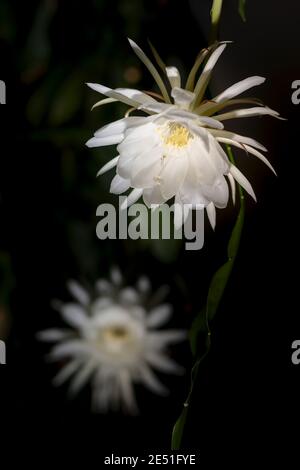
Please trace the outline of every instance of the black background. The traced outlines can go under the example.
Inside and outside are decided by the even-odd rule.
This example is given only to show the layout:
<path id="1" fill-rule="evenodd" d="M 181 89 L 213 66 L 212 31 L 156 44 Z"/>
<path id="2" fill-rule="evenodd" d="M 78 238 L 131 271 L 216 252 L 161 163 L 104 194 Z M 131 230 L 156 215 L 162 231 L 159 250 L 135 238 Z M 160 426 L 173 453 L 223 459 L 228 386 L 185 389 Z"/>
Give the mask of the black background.
<path id="1" fill-rule="evenodd" d="M 15 30 L 13 39 L 1 39 L 1 77 L 7 83 L 7 104 L 0 107 L 1 127 L 1 236 L 1 250 L 10 254 L 14 281 L 9 300 L 10 330 L 7 340 L 7 366 L 0 366 L 1 443 L 12 450 L 6 468 L 11 468 L 14 456 L 38 463 L 37 449 L 43 447 L 46 457 L 84 458 L 87 466 L 92 459 L 101 467 L 102 457 L 111 451 L 125 455 L 142 453 L 149 450 L 168 451 L 170 446 L 170 431 L 186 396 L 188 379 L 171 378 L 168 385 L 173 390 L 168 401 L 154 397 L 138 389 L 141 417 L 97 416 L 89 414 L 89 390 L 71 402 L 67 398 L 65 388 L 53 389 L 50 382 L 56 366 L 46 366 L 43 359 L 46 349 L 35 341 L 36 332 L 59 321 L 49 305 L 53 297 L 66 298 L 65 283 L 70 276 L 88 282 L 107 273 L 112 264 L 120 265 L 131 283 L 139 273 L 149 272 L 155 287 L 167 282 L 171 285 L 170 300 L 176 304 L 174 326 L 188 327 L 193 316 L 203 304 L 211 275 L 225 259 L 226 243 L 236 214 L 232 207 L 218 214 L 216 233 L 207 230 L 204 249 L 199 252 L 180 252 L 177 258 L 167 262 L 131 244 L 97 241 L 95 232 L 97 204 L 106 196 L 108 185 L 93 178 L 101 160 L 101 151 L 93 153 L 84 148 L 85 134 L 76 141 L 61 145 L 54 143 L 52 137 L 36 138 L 46 130 L 82 128 L 88 137 L 94 129 L 103 124 L 104 114 L 89 116 L 89 108 L 96 95 L 84 89 L 81 106 L 62 124 L 48 124 L 45 117 L 34 123 L 28 119 L 28 100 L 55 66 L 62 65 L 70 75 L 80 72 L 80 82 L 93 81 L 113 86 L 130 86 L 117 73 L 129 64 L 137 64 L 126 42 L 126 36 L 131 35 L 143 48 L 149 36 L 162 56 L 182 67 L 189 67 L 200 48 L 205 45 L 210 1 L 201 1 L 79 2 L 63 1 L 57 3 L 49 34 L 52 52 L 39 72 L 39 57 L 30 70 L 24 51 L 34 16 L 41 2 L 12 2 L 10 9 Z M 299 62 L 300 42 L 298 30 L 300 7 L 297 1 L 247 1 L 247 23 L 242 22 L 237 12 L 237 1 L 225 1 L 220 39 L 233 40 L 214 71 L 213 88 L 219 90 L 249 75 L 267 76 L 267 82 L 254 93 L 289 120 L 280 122 L 267 117 L 231 124 L 234 128 L 263 142 L 269 148 L 269 157 L 278 172 L 277 179 L 260 163 L 240 156 L 240 166 L 253 184 L 258 198 L 257 205 L 247 198 L 245 227 L 239 256 L 229 285 L 213 326 L 212 351 L 200 372 L 187 429 L 185 448 L 197 450 L 204 461 L 238 464 L 242 469 L 245 462 L 264 463 L 270 467 L 281 457 L 292 464 L 297 449 L 299 412 L 300 368 L 291 363 L 291 342 L 300 337 L 299 313 L 298 236 L 299 167 L 298 122 L 299 108 L 291 103 L 291 82 L 300 78 Z M 176 352 L 177 359 L 188 367 L 191 359 L 186 346 Z M 142 68 L 141 89 L 151 88 L 150 79 Z M 94 64 L 97 60 L 102 61 L 100 72 Z M 74 154 L 70 166 L 68 160 L 68 151 Z M 186 289 L 180 290 L 183 281 Z"/>

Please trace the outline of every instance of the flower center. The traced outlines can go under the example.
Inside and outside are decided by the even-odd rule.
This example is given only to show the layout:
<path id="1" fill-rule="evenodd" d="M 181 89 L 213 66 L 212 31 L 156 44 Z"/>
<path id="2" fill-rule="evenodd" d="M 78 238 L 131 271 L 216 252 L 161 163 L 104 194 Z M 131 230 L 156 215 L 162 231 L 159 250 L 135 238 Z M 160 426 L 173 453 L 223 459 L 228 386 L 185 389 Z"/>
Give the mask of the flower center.
<path id="1" fill-rule="evenodd" d="M 167 135 L 164 139 L 165 144 L 181 148 L 186 146 L 191 138 L 193 138 L 193 136 L 186 127 L 182 126 L 183 125 L 176 123 L 172 122 L 168 124 L 169 130 Z"/>
<path id="2" fill-rule="evenodd" d="M 128 330 L 121 326 L 113 326 L 115 327 L 110 327 L 105 329 L 103 333 L 104 339 L 108 341 L 115 342 L 122 342 L 126 340 L 128 340 L 130 335 Z"/>

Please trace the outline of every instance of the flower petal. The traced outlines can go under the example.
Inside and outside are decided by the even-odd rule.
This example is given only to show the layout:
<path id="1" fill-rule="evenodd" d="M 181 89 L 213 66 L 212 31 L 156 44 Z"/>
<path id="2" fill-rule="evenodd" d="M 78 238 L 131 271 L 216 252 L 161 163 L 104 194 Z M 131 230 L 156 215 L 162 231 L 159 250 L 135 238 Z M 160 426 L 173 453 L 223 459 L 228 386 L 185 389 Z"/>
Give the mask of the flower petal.
<path id="1" fill-rule="evenodd" d="M 161 186 L 158 184 L 151 188 L 144 189 L 143 194 L 143 199 L 147 207 L 151 208 L 151 206 L 164 203 L 166 200 L 163 196 L 161 192 Z"/>
<path id="2" fill-rule="evenodd" d="M 131 185 L 136 188 L 142 188 L 153 187 L 155 184 L 155 179 L 159 174 L 161 170 L 162 166 L 162 160 L 163 154 L 160 144 L 159 146 L 153 147 L 149 150 L 147 149 L 146 151 L 136 158 L 132 165 L 131 175 L 132 173 L 131 181 Z"/>
<path id="3" fill-rule="evenodd" d="M 199 78 L 194 90 L 195 95 L 196 97 L 194 103 L 195 108 L 201 101 L 203 97 L 210 79 L 212 71 L 219 58 L 223 52 L 226 47 L 226 44 L 220 44 L 213 52 L 207 62 L 204 68 L 202 73 Z"/>
<path id="4" fill-rule="evenodd" d="M 122 177 L 117 174 L 116 174 L 111 183 L 110 190 L 111 193 L 116 194 L 121 194 L 128 190 L 130 186 L 130 180 L 122 178 Z"/>
<path id="5" fill-rule="evenodd" d="M 128 196 L 125 201 L 121 204 L 120 209 L 123 210 L 127 209 L 128 208 L 138 200 L 141 196 L 143 192 L 143 190 L 141 189 L 134 189 Z"/>
<path id="6" fill-rule="evenodd" d="M 146 319 L 146 321 L 147 327 L 152 328 L 156 328 L 161 326 L 167 322 L 168 322 L 170 318 L 172 315 L 172 309 L 171 305 L 167 304 L 164 304 L 157 307 L 150 311 Z"/>
<path id="7" fill-rule="evenodd" d="M 250 183 L 247 178 L 243 175 L 237 167 L 232 164 L 231 164 L 230 168 L 230 172 L 231 174 L 240 185 L 245 189 L 248 194 L 252 196 L 252 197 L 256 202 L 256 197 L 252 187 Z"/>
<path id="8" fill-rule="evenodd" d="M 36 336 L 40 341 L 50 342 L 54 342 L 63 340 L 69 337 L 73 332 L 72 330 L 64 329 L 66 330 L 53 328 L 54 329 L 48 329 L 37 333 Z"/>
<path id="9" fill-rule="evenodd" d="M 90 148 L 100 147 L 105 146 L 116 144 L 118 144 L 123 140 L 124 136 L 123 134 L 117 134 L 113 135 L 104 137 L 99 137 L 101 138 L 94 137 L 90 139 L 86 142 L 86 146 Z"/>
<path id="10" fill-rule="evenodd" d="M 270 115 L 274 117 L 278 117 L 279 113 L 267 107 L 252 107 L 254 108 L 250 108 L 240 109 L 221 114 L 214 116 L 214 119 L 222 121 L 230 119 L 249 117 L 252 117 L 262 115 Z"/>
<path id="11" fill-rule="evenodd" d="M 118 134 L 122 134 L 124 133 L 126 129 L 140 125 L 144 124 L 146 118 L 145 117 L 141 117 L 131 116 L 133 117 L 129 117 L 123 118 L 108 124 L 104 126 L 97 130 L 94 134 L 94 136 L 98 138 L 101 137 L 105 137 Z"/>
<path id="12" fill-rule="evenodd" d="M 70 292 L 76 300 L 84 306 L 88 305 L 90 301 L 90 297 L 88 293 L 80 284 L 73 280 L 70 280 L 67 284 L 68 288 Z"/>
<path id="13" fill-rule="evenodd" d="M 235 181 L 232 175 L 230 174 L 232 173 L 228 173 L 228 176 L 227 174 L 230 183 L 232 194 L 232 198 L 233 204 L 235 204 L 236 192 L 236 186 Z"/>
<path id="14" fill-rule="evenodd" d="M 149 103 L 151 102 L 155 103 L 156 101 L 151 97 L 143 93 L 138 90 L 133 89 L 119 88 L 115 90 L 100 84 L 92 83 L 86 83 L 91 89 L 107 96 L 115 99 L 123 103 L 136 108 L 143 104 Z"/>
<path id="15" fill-rule="evenodd" d="M 72 380 L 69 388 L 69 392 L 73 395 L 77 394 L 84 386 L 87 383 L 95 369 L 95 365 L 94 361 L 88 361 L 88 362 L 84 364 L 81 368 L 76 374 Z"/>
<path id="16" fill-rule="evenodd" d="M 215 97 L 213 99 L 214 102 L 219 103 L 223 102 L 232 98 L 239 95 L 245 91 L 255 86 L 257 86 L 265 82 L 266 79 L 264 77 L 256 76 L 252 76 L 238 82 L 234 84 Z"/>
<path id="17" fill-rule="evenodd" d="M 152 351 L 150 351 L 146 356 L 147 361 L 149 362 L 151 366 L 155 368 L 156 370 L 167 373 L 176 374 L 180 375 L 184 373 L 184 368 L 183 368 L 170 358 L 162 354 L 157 353 Z"/>
<path id="18" fill-rule="evenodd" d="M 65 381 L 69 379 L 78 369 L 80 366 L 80 361 L 76 360 L 75 360 L 68 362 L 65 366 L 64 365 L 55 377 L 54 377 L 53 381 L 53 385 L 58 386 L 62 385 Z"/>
<path id="19" fill-rule="evenodd" d="M 165 68 L 165 70 L 171 86 L 171 88 L 180 88 L 181 86 L 181 79 L 180 74 L 176 66 L 170 66 Z M 174 97 L 172 93 L 170 94 Z"/>
<path id="20" fill-rule="evenodd" d="M 215 230 L 216 222 L 216 211 L 215 206 L 212 201 L 211 204 L 210 202 L 206 207 L 206 209 L 209 221 L 213 230 Z"/>
<path id="21" fill-rule="evenodd" d="M 246 144 L 256 148 L 263 151 L 267 151 L 267 149 L 261 144 L 255 140 L 251 138 L 237 134 L 233 132 L 222 130 L 209 129 L 209 131 L 212 135 L 216 137 L 216 140 L 221 142 L 222 140 L 218 138 L 227 138 L 242 144 Z"/>
<path id="22" fill-rule="evenodd" d="M 120 156 L 119 155 L 112 159 L 108 162 L 98 171 L 97 176 L 97 177 L 101 175 L 110 170 L 116 166 L 119 160 Z"/>
<path id="23" fill-rule="evenodd" d="M 186 109 L 188 109 L 189 105 L 193 101 L 195 97 L 194 93 L 191 92 L 183 89 L 179 87 L 174 87 L 171 92 L 171 96 L 173 97 L 175 104 Z"/>
<path id="24" fill-rule="evenodd" d="M 121 370 L 118 378 L 119 378 L 118 382 L 119 382 L 120 391 L 123 402 L 125 405 L 127 410 L 132 414 L 137 414 L 138 410 L 134 391 L 131 377 L 130 373 L 126 370 Z"/>
<path id="25" fill-rule="evenodd" d="M 221 208 L 225 208 L 228 203 L 229 194 L 228 185 L 223 175 L 216 179 L 214 185 L 208 185 L 202 184 L 201 188 L 204 195 L 207 199 L 213 202 L 216 207 Z"/>
<path id="26" fill-rule="evenodd" d="M 141 380 L 148 389 L 157 394 L 163 396 L 167 396 L 169 393 L 168 389 L 162 384 L 161 383 L 152 371 L 147 365 L 143 365 L 143 367 L 141 367 L 139 371 Z"/>
<path id="27" fill-rule="evenodd" d="M 118 101 L 117 99 L 113 98 L 105 98 L 97 102 L 92 106 L 91 110 L 95 109 L 97 107 L 114 102 Z"/>
<path id="28" fill-rule="evenodd" d="M 48 357 L 51 360 L 59 360 L 67 357 L 78 356 L 85 356 L 86 354 L 90 354 L 90 349 L 87 344 L 82 341 L 83 340 L 69 340 L 59 344 L 53 347 Z"/>
<path id="29" fill-rule="evenodd" d="M 60 311 L 61 315 L 65 322 L 72 326 L 76 328 L 80 328 L 84 326 L 86 324 L 87 320 L 87 315 L 85 309 L 80 306 L 81 305 L 70 303 L 66 303 L 68 304 L 63 304 L 60 309 Z"/>
<path id="30" fill-rule="evenodd" d="M 182 154 L 173 157 L 171 156 L 169 157 L 162 170 L 160 175 L 160 179 L 161 191 L 164 198 L 168 199 L 174 196 L 178 191 L 181 185 L 184 180 L 186 173 L 188 169 L 188 159 L 186 155 Z M 179 153 L 184 153 L 183 151 Z"/>
<path id="31" fill-rule="evenodd" d="M 156 68 L 150 60 L 138 45 L 132 40 L 128 38 L 128 40 L 132 48 L 135 53 L 148 69 L 150 73 L 151 73 L 161 92 L 164 98 L 167 103 L 170 102 L 170 99 L 165 85 L 161 77 Z"/>

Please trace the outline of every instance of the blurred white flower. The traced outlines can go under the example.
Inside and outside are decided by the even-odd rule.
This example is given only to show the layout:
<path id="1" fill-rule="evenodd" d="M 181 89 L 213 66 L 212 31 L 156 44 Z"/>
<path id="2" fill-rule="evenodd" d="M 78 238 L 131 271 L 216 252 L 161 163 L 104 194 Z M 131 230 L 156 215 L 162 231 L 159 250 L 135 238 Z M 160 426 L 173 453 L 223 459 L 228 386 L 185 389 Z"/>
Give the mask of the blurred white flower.
<path id="1" fill-rule="evenodd" d="M 149 299 L 150 284 L 147 278 L 140 278 L 135 288 L 122 286 L 122 276 L 116 267 L 111 274 L 111 282 L 100 280 L 96 283 L 97 296 L 93 300 L 87 291 L 73 280 L 67 285 L 77 303 L 57 304 L 63 320 L 73 329 L 50 329 L 38 333 L 38 338 L 43 341 L 56 343 L 49 354 L 49 360 L 66 361 L 54 380 L 54 385 L 60 385 L 71 378 L 70 393 L 77 393 L 90 380 L 92 391 L 92 404 L 95 411 L 106 412 L 109 408 L 116 409 L 120 407 L 133 414 L 138 412 L 133 384 L 140 383 L 156 394 L 167 395 L 168 391 L 151 369 L 171 374 L 181 374 L 184 370 L 167 355 L 168 344 L 179 342 L 186 338 L 186 333 L 181 330 L 161 330 L 160 327 L 168 321 L 172 313 L 171 305 L 162 304 L 147 310 L 145 306 Z"/>
<path id="2" fill-rule="evenodd" d="M 182 204 L 188 204 L 192 206 L 201 205 L 205 207 L 211 224 L 214 229 L 216 216 L 215 208 L 226 208 L 229 199 L 228 181 L 231 185 L 233 201 L 235 196 L 235 180 L 255 199 L 254 192 L 250 183 L 240 171 L 228 158 L 220 144 L 229 144 L 240 148 L 262 160 L 275 173 L 273 168 L 261 151 L 266 151 L 265 147 L 253 139 L 224 130 L 223 122 L 230 119 L 262 115 L 278 117 L 278 113 L 264 106 L 256 99 L 235 99 L 241 93 L 264 82 L 265 78 L 257 76 L 252 76 L 233 85 L 210 100 L 204 99 L 213 68 L 226 46 L 226 43 L 216 44 L 202 51 L 196 60 L 183 89 L 179 72 L 176 67 L 166 67 L 154 49 L 154 54 L 169 83 L 170 95 L 165 84 L 156 68 L 141 49 L 131 40 L 129 40 L 134 51 L 147 67 L 154 78 L 161 92 L 161 96 L 154 93 L 147 94 L 134 89 L 119 88 L 114 90 L 99 84 L 88 83 L 88 87 L 108 97 L 98 102 L 95 106 L 103 105 L 115 101 L 119 101 L 131 107 L 124 118 L 107 125 L 96 131 L 93 138 L 86 143 L 89 148 L 117 144 L 118 155 L 103 167 L 98 174 L 102 174 L 116 166 L 116 175 L 112 181 L 110 191 L 118 195 L 133 187 L 124 208 L 142 197 L 147 206 L 160 205 L 175 196 L 175 227 L 180 227 L 188 213 L 182 210 Z M 251 108 L 236 109 L 220 114 L 224 108 L 251 103 Z M 149 116 L 128 116 L 133 110 L 144 111 Z M 206 61 L 202 72 L 196 80 L 199 67 Z"/>

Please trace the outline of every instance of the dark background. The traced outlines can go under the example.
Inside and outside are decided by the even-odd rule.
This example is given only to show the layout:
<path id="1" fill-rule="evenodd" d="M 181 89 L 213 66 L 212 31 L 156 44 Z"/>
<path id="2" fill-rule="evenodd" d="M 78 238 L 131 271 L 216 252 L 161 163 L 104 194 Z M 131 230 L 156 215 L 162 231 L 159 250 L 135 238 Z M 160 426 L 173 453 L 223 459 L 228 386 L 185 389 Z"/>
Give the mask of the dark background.
<path id="1" fill-rule="evenodd" d="M 205 246 L 200 252 L 185 252 L 181 247 L 168 242 L 145 243 L 125 241 L 98 241 L 95 233 L 97 204 L 117 201 L 108 191 L 111 174 L 96 180 L 95 175 L 102 163 L 115 154 L 112 148 L 89 150 L 83 146 L 94 130 L 110 120 L 118 118 L 123 108 L 117 104 L 90 112 L 91 105 L 100 97 L 85 86 L 84 82 L 98 82 L 113 87 L 122 86 L 152 89 L 152 80 L 130 49 L 125 37 L 130 36 L 144 49 L 149 37 L 168 64 L 175 64 L 186 74 L 200 49 L 205 46 L 208 32 L 210 1 L 140 0 L 46 1 L 16 2 L 0 0 L 0 31 L 1 77 L 7 84 L 7 104 L 1 106 L 0 209 L 1 220 L 0 243 L 1 292 L 0 335 L 7 343 L 7 366 L 0 366 L 1 443 L 11 447 L 9 469 L 16 455 L 37 462 L 37 449 L 41 446 L 49 457 L 85 458 L 87 466 L 93 458 L 101 467 L 102 457 L 112 451 L 125 455 L 142 453 L 148 450 L 167 451 L 170 445 L 170 431 L 180 411 L 187 392 L 188 379 L 170 378 L 168 384 L 172 391 L 169 400 L 160 399 L 138 389 L 141 417 L 99 416 L 90 414 L 89 389 L 72 401 L 67 400 L 66 388 L 52 389 L 51 379 L 58 367 L 44 364 L 45 348 L 35 341 L 35 332 L 58 323 L 58 317 L 49 304 L 53 298 L 67 299 L 66 279 L 75 278 L 87 284 L 108 273 L 110 266 L 117 263 L 122 269 L 129 284 L 135 281 L 139 273 L 149 273 L 155 288 L 167 282 L 171 287 L 170 301 L 175 305 L 174 327 L 187 327 L 204 302 L 211 276 L 225 259 L 226 245 L 236 212 L 232 207 L 218 212 L 216 233 L 207 228 Z M 300 7 L 297 1 L 248 0 L 247 5 L 247 22 L 243 23 L 237 12 L 237 0 L 225 1 L 220 38 L 233 41 L 216 66 L 212 86 L 218 92 L 230 84 L 250 75 L 266 75 L 267 83 L 252 92 L 289 120 L 279 121 L 266 118 L 233 122 L 233 128 L 256 138 L 268 147 L 270 160 L 279 174 L 277 179 L 258 161 L 237 152 L 239 166 L 253 184 L 259 202 L 246 199 L 246 219 L 240 252 L 230 283 L 213 325 L 212 350 L 200 372 L 187 429 L 185 448 L 196 449 L 204 461 L 238 464 L 243 468 L 245 460 L 272 465 L 280 457 L 291 462 L 297 450 L 299 410 L 300 368 L 291 364 L 291 342 L 300 337 L 298 283 L 298 199 L 299 152 L 298 147 L 298 109 L 291 101 L 291 82 L 300 78 L 299 62 L 300 42 L 298 28 Z M 173 353 L 189 369 L 191 359 L 187 345 Z"/>

